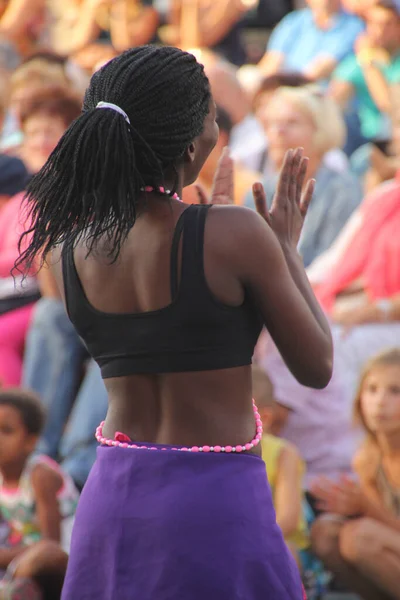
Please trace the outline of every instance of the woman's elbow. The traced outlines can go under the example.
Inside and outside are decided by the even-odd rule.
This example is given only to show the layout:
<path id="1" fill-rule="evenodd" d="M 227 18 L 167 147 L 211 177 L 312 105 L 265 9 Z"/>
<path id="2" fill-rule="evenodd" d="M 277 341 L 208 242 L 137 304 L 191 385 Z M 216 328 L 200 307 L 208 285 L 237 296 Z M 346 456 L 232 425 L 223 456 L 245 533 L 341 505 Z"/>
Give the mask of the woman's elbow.
<path id="1" fill-rule="evenodd" d="M 303 386 L 315 389 L 323 389 L 327 387 L 332 377 L 333 369 L 333 356 L 329 356 L 313 364 L 307 371 L 303 371 L 300 377 L 297 377 L 298 382 Z"/>

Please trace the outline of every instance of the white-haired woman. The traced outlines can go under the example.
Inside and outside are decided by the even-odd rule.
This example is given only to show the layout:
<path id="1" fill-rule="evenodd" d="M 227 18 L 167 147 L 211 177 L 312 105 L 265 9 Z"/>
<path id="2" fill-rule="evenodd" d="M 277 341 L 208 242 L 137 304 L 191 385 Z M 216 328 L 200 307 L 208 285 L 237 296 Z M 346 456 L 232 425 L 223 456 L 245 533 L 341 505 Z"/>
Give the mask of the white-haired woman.
<path id="1" fill-rule="evenodd" d="M 346 169 L 336 167 L 332 162 L 332 151 L 343 146 L 346 134 L 345 125 L 339 110 L 334 102 L 322 94 L 313 85 L 300 88 L 281 87 L 273 95 L 263 116 L 263 124 L 268 140 L 268 151 L 265 168 L 267 197 L 271 202 L 279 171 L 286 152 L 289 148 L 303 147 L 309 159 L 309 164 L 307 176 L 316 179 L 316 190 L 303 231 L 299 248 L 306 266 L 330 246 L 362 199 L 362 189 L 356 178 Z M 247 206 L 252 206 L 252 200 L 248 197 Z"/>

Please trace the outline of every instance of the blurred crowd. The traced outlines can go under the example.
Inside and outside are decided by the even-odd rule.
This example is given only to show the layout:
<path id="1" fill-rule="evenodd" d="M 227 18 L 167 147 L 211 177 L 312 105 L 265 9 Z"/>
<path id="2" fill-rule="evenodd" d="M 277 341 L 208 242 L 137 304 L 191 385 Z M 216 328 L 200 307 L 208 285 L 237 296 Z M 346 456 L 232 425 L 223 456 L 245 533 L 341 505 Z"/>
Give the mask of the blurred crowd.
<path id="1" fill-rule="evenodd" d="M 85 89 L 92 74 L 124 50 L 142 44 L 169 44 L 190 51 L 204 64 L 216 103 L 220 136 L 196 183 L 209 195 L 218 162 L 226 146 L 234 160 L 234 203 L 253 208 L 252 183 L 262 180 L 270 203 L 287 149 L 302 147 L 309 158 L 308 177 L 316 178 L 316 188 L 299 246 L 313 288 L 331 320 L 335 349 L 334 373 L 330 384 L 323 390 L 306 389 L 294 379 L 266 333 L 262 334 L 254 359 L 254 394 L 264 421 L 263 454 L 273 492 L 278 522 L 303 574 L 311 598 L 319 598 L 329 589 L 349 589 L 367 600 L 400 597 L 400 0 L 40 0 L 0 0 L 0 388 L 0 568 L 6 575 L 0 585 L 0 596 L 22 584 L 33 598 L 58 598 L 65 555 L 39 541 L 61 542 L 60 523 L 74 514 L 72 509 L 96 456 L 95 430 L 107 411 L 107 395 L 98 369 L 70 323 L 51 272 L 40 261 L 25 277 L 13 267 L 30 234 L 20 241 L 20 234 L 30 228 L 23 206 L 24 191 L 31 177 L 40 171 L 72 121 L 80 114 Z M 55 528 L 35 514 L 42 488 L 52 488 L 58 522 Z M 199 202 L 198 188 L 192 185 L 183 192 L 186 203 Z M 4 451 L 13 444 L 12 434 L 20 436 L 19 451 Z M 41 574 L 48 568 L 53 574 L 49 589 Z M 22 489 L 23 482 L 27 491 L 11 498 L 8 488 Z M 31 473 L 44 475 L 40 486 Z M 38 416 L 43 409 L 46 416 L 41 422 Z M 28 546 L 32 554 L 20 554 Z"/>

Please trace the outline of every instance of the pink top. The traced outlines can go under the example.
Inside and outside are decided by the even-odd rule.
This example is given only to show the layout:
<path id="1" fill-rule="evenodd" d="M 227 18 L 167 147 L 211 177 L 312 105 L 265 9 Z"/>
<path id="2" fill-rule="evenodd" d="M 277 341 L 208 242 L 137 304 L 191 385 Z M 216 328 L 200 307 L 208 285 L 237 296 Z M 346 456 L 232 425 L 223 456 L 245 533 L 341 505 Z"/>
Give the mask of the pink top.
<path id="1" fill-rule="evenodd" d="M 18 245 L 20 237 L 23 232 L 27 227 L 27 213 L 24 204 L 21 208 L 24 193 L 20 193 L 11 198 L 0 212 L 0 278 L 9 278 L 15 262 L 19 255 L 18 249 Z M 26 248 L 29 242 L 29 237 L 25 238 L 23 247 Z"/>

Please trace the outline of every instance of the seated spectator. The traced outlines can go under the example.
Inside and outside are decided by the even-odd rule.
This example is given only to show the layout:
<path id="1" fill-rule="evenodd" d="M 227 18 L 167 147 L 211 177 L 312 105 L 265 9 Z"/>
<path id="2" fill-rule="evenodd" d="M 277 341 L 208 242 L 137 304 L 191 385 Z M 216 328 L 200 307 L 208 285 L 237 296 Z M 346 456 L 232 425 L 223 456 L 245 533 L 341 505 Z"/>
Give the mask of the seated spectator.
<path id="1" fill-rule="evenodd" d="M 400 337 L 400 271 L 398 267 L 398 258 L 400 254 L 400 181 L 399 176 L 396 180 L 383 184 L 365 199 L 359 210 L 337 244 L 332 257 L 325 266 L 326 275 L 320 278 L 320 286 L 316 285 L 316 292 L 318 297 L 334 323 L 333 332 L 335 341 L 336 361 L 350 389 L 353 394 L 358 376 L 363 364 L 373 355 L 390 346 L 396 345 Z M 318 280 L 314 272 L 314 281 Z"/>
<path id="2" fill-rule="evenodd" d="M 256 352 L 256 363 L 268 373 L 274 387 L 274 396 L 279 404 L 279 417 L 281 422 L 287 421 L 281 432 L 282 437 L 292 443 L 298 450 L 306 465 L 306 471 L 303 484 L 309 504 L 315 510 L 315 503 L 310 493 L 311 484 L 317 476 L 325 475 L 336 481 L 343 474 L 352 474 L 351 462 L 360 439 L 360 433 L 352 424 L 352 397 L 348 394 L 340 373 L 335 364 L 331 381 L 325 389 L 317 390 L 305 387 L 298 383 L 291 374 L 268 335 L 264 333 L 259 342 Z"/>
<path id="3" fill-rule="evenodd" d="M 63 87 L 56 87 L 54 85 L 41 88 L 22 104 L 20 112 L 20 121 L 23 140 L 19 153 L 30 173 L 35 174 L 41 169 L 56 146 L 59 140 L 72 121 L 78 117 L 81 112 L 82 101 L 79 96 Z"/>
<path id="4" fill-rule="evenodd" d="M 382 141 L 387 142 L 391 136 L 391 128 L 389 115 L 391 111 L 390 86 L 400 80 L 400 8 L 396 8 L 390 1 L 383 0 L 375 6 L 369 9 L 366 14 L 366 33 L 359 38 L 356 45 L 356 52 L 348 57 L 338 68 L 334 74 L 330 92 L 333 98 L 345 109 L 349 106 L 350 101 L 356 100 L 358 113 L 360 120 L 361 132 L 365 140 Z"/>
<path id="5" fill-rule="evenodd" d="M 253 99 L 252 108 L 254 114 L 262 124 L 266 116 L 265 113 L 270 101 L 277 90 L 282 87 L 287 87 L 291 88 L 302 87 L 311 84 L 312 80 L 299 72 L 279 71 L 271 75 L 263 77 L 260 81 Z"/>
<path id="6" fill-rule="evenodd" d="M 229 116 L 233 125 L 230 137 L 230 147 L 232 158 L 238 161 L 244 166 L 253 171 L 258 171 L 259 156 L 265 148 L 266 139 L 261 125 L 252 113 L 250 100 L 238 80 L 236 70 L 226 62 L 217 61 L 205 54 L 205 70 L 209 79 L 214 99 L 217 105 L 224 109 Z"/>
<path id="7" fill-rule="evenodd" d="M 37 283 L 33 277 L 23 285 L 14 286 L 14 281 L 11 272 L 19 255 L 19 239 L 24 230 L 28 216 L 21 208 L 23 194 L 19 194 L 10 200 L 0 213 L 0 281 L 2 292 L 0 306 L 0 377 L 5 385 L 20 385 L 25 336 L 30 323 L 34 302 L 38 297 Z M 51 87 L 41 90 L 26 103 L 21 110 L 21 119 L 24 136 L 24 142 L 21 148 L 21 154 L 33 173 L 42 167 L 67 127 L 81 112 L 81 100 L 64 88 Z M 27 241 L 25 237 L 23 244 Z"/>
<path id="8" fill-rule="evenodd" d="M 28 277 L 23 284 L 21 274 L 15 282 L 11 274 L 19 254 L 18 242 L 25 228 L 23 222 L 27 220 L 27 215 L 21 211 L 21 205 L 23 194 L 19 194 L 8 201 L 0 212 L 0 380 L 5 387 L 20 385 L 25 336 L 29 325 L 34 304 L 39 297 L 37 284 L 32 272 L 28 273 Z"/>
<path id="9" fill-rule="evenodd" d="M 107 47 L 112 45 L 114 49 L 120 52 L 134 46 L 144 45 L 154 40 L 159 22 L 159 16 L 151 0 L 146 0 L 131 2 L 124 0 L 117 2 L 110 0 L 70 0 L 66 2 L 51 1 L 51 9 L 53 22 L 50 32 L 50 46 L 52 50 L 63 56 L 69 56 L 91 72 L 95 64 L 99 62 L 108 51 Z"/>
<path id="10" fill-rule="evenodd" d="M 162 40 L 169 45 L 177 46 L 185 50 L 196 47 L 211 48 L 231 63 L 239 66 L 245 63 L 246 57 L 241 38 L 241 21 L 243 17 L 249 10 L 257 5 L 257 0 L 198 0 L 194 2 L 185 2 L 181 0 L 171 0 L 168 18 L 169 24 L 161 33 Z"/>
<path id="11" fill-rule="evenodd" d="M 359 477 L 359 483 L 344 477 L 340 483 L 334 483 L 325 478 L 315 482 L 313 486 L 313 493 L 318 498 L 319 506 L 326 514 L 318 519 L 312 529 L 313 549 L 329 569 L 351 590 L 358 593 L 365 600 L 383 600 L 389 598 L 399 598 L 400 564 L 400 480 L 398 464 L 398 456 L 400 433 L 400 348 L 386 352 L 374 358 L 365 368 L 355 402 L 355 413 L 358 421 L 363 427 L 367 439 L 354 457 L 354 467 Z"/>
<path id="12" fill-rule="evenodd" d="M 300 73 L 283 72 L 279 72 L 264 78 L 261 82 L 252 102 L 254 115 L 266 130 L 269 117 L 269 106 L 275 92 L 280 88 L 291 88 L 304 87 L 311 84 L 311 80 Z M 330 168 L 335 171 L 341 172 L 349 169 L 349 162 L 344 152 L 340 148 L 335 148 L 325 154 L 322 161 Z M 269 176 L 268 151 L 268 140 L 266 136 L 266 143 L 264 151 L 259 155 L 259 165 L 258 170 Z"/>
<path id="13" fill-rule="evenodd" d="M 355 210 L 343 229 L 340 234 L 330 248 L 322 254 L 308 267 L 307 271 L 308 277 L 312 285 L 316 287 L 330 280 L 331 277 L 335 270 L 341 268 L 340 264 L 344 259 L 345 253 L 347 249 L 351 252 L 351 245 L 356 232 L 363 228 L 365 215 L 364 206 L 372 202 L 377 201 L 375 206 L 377 206 L 385 192 L 392 187 L 392 182 L 387 186 L 373 186 L 371 181 L 372 192 L 367 193 L 361 205 Z M 393 108 L 392 112 L 393 132 L 392 148 L 393 152 L 392 160 L 390 166 L 392 169 L 400 160 L 400 103 L 398 97 L 400 90 L 400 85 L 394 85 L 392 92 L 392 100 Z M 372 169 L 373 165 L 371 165 L 370 172 L 377 183 L 379 174 L 373 174 Z M 388 174 L 388 178 L 396 178 L 397 168 L 396 172 Z"/>
<path id="14" fill-rule="evenodd" d="M 25 388 L 30 389 L 38 394 L 46 410 L 47 417 L 46 422 L 39 445 L 39 450 L 53 458 L 58 458 L 59 444 L 68 419 L 83 372 L 84 363 L 87 359 L 87 353 L 78 335 L 70 322 L 65 310 L 55 281 L 49 270 L 43 267 L 37 275 L 41 298 L 36 305 L 33 311 L 29 328 L 27 332 L 25 346 L 22 383 Z"/>
<path id="15" fill-rule="evenodd" d="M 227 113 L 221 108 L 217 108 L 217 123 L 219 127 L 219 137 L 216 145 L 204 164 L 196 183 L 202 187 L 205 193 L 209 196 L 210 194 L 218 164 L 222 156 L 224 149 L 229 146 L 232 127 L 232 123 Z M 261 176 L 259 173 L 251 171 L 242 166 L 239 162 L 235 162 L 234 168 L 233 198 L 235 204 L 242 205 L 244 202 L 246 194 L 255 182 L 259 180 Z M 184 188 L 183 195 L 183 201 L 187 203 L 198 203 L 196 184 L 188 187 Z"/>
<path id="16" fill-rule="evenodd" d="M 336 66 L 348 55 L 352 52 L 355 40 L 363 29 L 363 22 L 356 17 L 345 13 L 340 10 L 340 0 L 307 0 L 308 8 L 290 13 L 281 22 L 274 30 L 269 41 L 266 53 L 259 65 L 265 76 L 283 70 L 298 71 L 313 80 L 324 80 L 329 79 Z"/>
<path id="17" fill-rule="evenodd" d="M 265 172 L 268 177 L 264 183 L 268 201 L 272 202 L 278 173 L 282 165 L 285 154 L 288 149 L 301 146 L 309 158 L 307 177 L 316 178 L 316 188 L 313 201 L 310 206 L 300 241 L 299 250 L 307 266 L 331 245 L 352 213 L 362 200 L 362 188 L 358 181 L 350 172 L 333 169 L 324 162 L 324 158 L 329 151 L 342 146 L 345 136 L 345 126 L 339 111 L 331 100 L 312 88 L 279 88 L 269 103 L 264 125 L 268 141 L 268 164 Z M 249 194 L 246 205 L 254 208 L 254 203 Z"/>
<path id="18" fill-rule="evenodd" d="M 308 537 L 306 524 L 303 514 L 303 498 L 302 485 L 305 468 L 295 447 L 286 441 L 278 437 L 287 420 L 287 410 L 275 400 L 273 386 L 266 372 L 259 367 L 254 366 L 252 371 L 253 395 L 263 422 L 264 433 L 262 441 L 262 457 L 265 462 L 276 514 L 277 523 L 281 529 L 288 547 L 301 569 L 301 563 L 300 556 L 302 551 L 306 550 L 310 544 Z"/>
<path id="19" fill-rule="evenodd" d="M 394 84 L 391 88 L 391 101 L 392 109 L 390 114 L 392 126 L 392 140 L 384 152 L 379 146 L 379 144 L 369 143 L 363 146 L 351 156 L 351 168 L 359 177 L 363 178 L 364 188 L 367 194 L 372 191 L 382 183 L 395 178 L 397 172 L 400 168 L 400 104 L 399 100 L 400 84 Z"/>
<path id="20" fill-rule="evenodd" d="M 39 399 L 31 393 L 20 389 L 11 389 L 0 391 L 0 430 L 1 434 L 0 483 L 1 524 L 0 541 L 0 569 L 7 569 L 11 562 L 29 546 L 43 539 L 48 539 L 60 543 L 65 550 L 69 551 L 73 521 L 78 499 L 78 493 L 71 479 L 49 457 L 33 454 L 43 426 L 45 417 Z"/>
<path id="21" fill-rule="evenodd" d="M 10 198 L 25 189 L 28 181 L 28 173 L 26 167 L 20 159 L 8 156 L 0 152 L 0 211 Z M 6 114 L 8 99 L 8 78 L 0 75 L 0 137 L 4 125 Z"/>
<path id="22" fill-rule="evenodd" d="M 42 297 L 36 304 L 26 339 L 23 373 L 23 386 L 37 393 L 46 409 L 47 419 L 38 448 L 42 452 L 52 457 L 61 459 L 63 468 L 73 479 L 79 488 L 83 487 L 95 459 L 97 443 L 93 434 L 99 422 L 104 421 L 107 410 L 108 398 L 99 368 L 92 360 L 84 370 L 88 355 L 66 312 L 56 283 L 49 269 L 43 266 L 37 276 Z"/>
<path id="23" fill-rule="evenodd" d="M 0 5 L 0 35 L 11 41 L 15 46 L 22 57 L 26 56 L 35 51 L 37 43 L 40 39 L 45 20 L 46 8 L 46 0 L 7 0 Z"/>
<path id="24" fill-rule="evenodd" d="M 68 556 L 58 543 L 48 540 L 41 540 L 23 551 L 10 565 L 4 577 L 0 582 L 0 600 L 60 600 L 68 561 Z"/>
<path id="25" fill-rule="evenodd" d="M 108 406 L 108 397 L 98 365 L 92 359 L 88 365 L 68 422 L 61 440 L 59 454 L 63 470 L 69 474 L 80 489 L 83 487 L 96 458 L 98 444 L 92 433 L 100 422 L 104 421 Z M 95 397 L 96 401 L 92 402 Z"/>
<path id="26" fill-rule="evenodd" d="M 20 129 L 20 119 L 22 106 L 29 100 L 32 95 L 39 91 L 45 86 L 55 85 L 68 87 L 71 83 L 65 72 L 63 65 L 57 64 L 49 64 L 47 60 L 43 60 L 39 58 L 22 65 L 16 69 L 10 79 L 10 90 L 8 102 L 8 113 L 6 116 L 6 130 L 1 141 L 1 148 L 9 153 L 18 151 L 19 147 L 22 142 L 23 135 Z"/>

